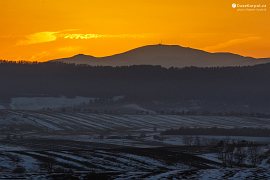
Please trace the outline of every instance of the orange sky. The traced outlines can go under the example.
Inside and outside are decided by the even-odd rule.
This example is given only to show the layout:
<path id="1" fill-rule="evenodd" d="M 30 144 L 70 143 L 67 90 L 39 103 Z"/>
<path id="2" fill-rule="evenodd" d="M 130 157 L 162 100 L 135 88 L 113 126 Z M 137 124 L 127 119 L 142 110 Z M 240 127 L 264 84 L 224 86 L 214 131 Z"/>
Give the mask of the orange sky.
<path id="1" fill-rule="evenodd" d="M 270 5 L 268 0 L 206 0 L 202 1 L 198 0 L 0 0 L 0 20 L 1 24 L 0 33 L 0 59 L 17 60 L 43 61 L 51 59 L 70 56 L 81 53 L 97 56 L 104 56 L 122 52 L 136 47 L 151 44 L 157 44 L 161 42 L 164 44 L 176 44 L 205 50 L 213 52 L 223 51 L 236 53 L 247 56 L 260 57 L 270 57 Z M 238 11 L 232 8 L 232 3 L 243 4 L 267 4 L 266 11 Z"/>

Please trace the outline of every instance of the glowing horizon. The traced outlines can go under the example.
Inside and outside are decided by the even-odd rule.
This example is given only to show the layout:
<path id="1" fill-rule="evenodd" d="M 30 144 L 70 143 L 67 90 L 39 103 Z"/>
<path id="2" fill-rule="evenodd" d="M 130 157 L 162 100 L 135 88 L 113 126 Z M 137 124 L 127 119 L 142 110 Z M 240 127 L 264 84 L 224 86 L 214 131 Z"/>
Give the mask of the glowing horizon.
<path id="1" fill-rule="evenodd" d="M 269 2 L 265 0 L 239 0 L 235 1 L 231 0 L 208 0 L 200 2 L 193 0 L 188 1 L 170 0 L 147 1 L 143 0 L 130 1 L 118 0 L 113 1 L 85 0 L 26 0 L 22 1 L 16 0 L 0 0 L 1 27 L 0 32 L 0 59 L 13 60 L 42 61 L 72 56 L 76 54 L 87 54 L 99 57 L 111 55 L 127 51 L 131 49 L 146 45 L 157 44 L 172 44 L 204 50 L 210 52 L 229 52 L 252 57 L 270 57 L 270 16 Z M 238 7 L 232 8 L 232 3 L 243 4 L 266 4 L 266 11 L 237 11 Z"/>

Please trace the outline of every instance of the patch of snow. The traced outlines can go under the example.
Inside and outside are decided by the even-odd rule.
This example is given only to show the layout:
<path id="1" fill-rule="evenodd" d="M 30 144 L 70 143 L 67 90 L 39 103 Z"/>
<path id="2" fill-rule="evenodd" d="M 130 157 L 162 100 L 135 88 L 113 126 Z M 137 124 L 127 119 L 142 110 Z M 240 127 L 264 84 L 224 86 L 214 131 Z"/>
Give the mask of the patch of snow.
<path id="1" fill-rule="evenodd" d="M 0 144 L 0 151 L 19 151 L 28 150 L 26 148 L 18 146 L 6 145 Z"/>
<path id="2" fill-rule="evenodd" d="M 125 153 L 121 154 L 121 155 L 132 159 L 136 159 L 136 160 L 144 163 L 147 164 L 158 167 L 162 167 L 166 168 L 167 166 L 166 164 L 160 161 L 150 158 L 144 156 L 140 156 L 132 154 L 123 154 Z"/>
<path id="3" fill-rule="evenodd" d="M 30 156 L 19 154 L 21 153 L 8 153 L 12 155 L 18 156 L 20 160 L 19 164 L 21 164 L 19 165 L 23 167 L 29 172 L 35 172 L 39 171 L 39 162 L 35 159 Z"/>
<path id="4" fill-rule="evenodd" d="M 268 169 L 270 169 L 270 158 L 266 158 L 265 160 L 264 158 L 259 166 L 260 167 Z"/>
<path id="5" fill-rule="evenodd" d="M 168 172 L 157 174 L 159 175 L 152 176 L 148 178 L 145 179 L 150 180 L 165 179 L 169 179 L 170 177 L 171 176 L 176 175 L 178 173 L 184 171 L 182 170 L 174 170 L 170 171 L 166 171 Z"/>
<path id="6" fill-rule="evenodd" d="M 209 153 L 205 154 L 197 155 L 198 157 L 202 157 L 202 158 L 210 160 L 215 162 L 222 163 L 222 161 L 218 159 L 218 154 L 216 153 Z"/>
<path id="7" fill-rule="evenodd" d="M 111 99 L 116 102 L 117 101 L 121 100 L 125 98 L 125 96 L 115 96 Z"/>
<path id="8" fill-rule="evenodd" d="M 216 179 L 216 180 L 220 179 L 221 180 L 223 175 L 224 175 L 224 171 L 219 169 L 207 169 L 209 170 L 200 171 L 200 173 L 198 179 L 203 180 L 207 180 L 212 179 L 212 180 Z"/>
<path id="9" fill-rule="evenodd" d="M 6 156 L 1 154 L 0 157 L 0 170 L 3 169 L 10 169 L 14 167 L 14 163 Z"/>
<path id="10" fill-rule="evenodd" d="M 151 110 L 147 109 L 144 108 L 136 104 L 128 104 L 121 107 L 125 108 L 130 109 L 138 111 L 145 111 L 150 113 L 154 113 L 155 115 L 155 112 Z"/>

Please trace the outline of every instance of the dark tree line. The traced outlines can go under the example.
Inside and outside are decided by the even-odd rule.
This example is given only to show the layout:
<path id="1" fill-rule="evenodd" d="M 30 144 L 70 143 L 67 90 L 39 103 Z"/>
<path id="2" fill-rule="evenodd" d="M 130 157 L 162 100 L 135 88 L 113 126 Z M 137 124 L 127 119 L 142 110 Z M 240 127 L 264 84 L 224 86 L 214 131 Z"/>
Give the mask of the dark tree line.
<path id="1" fill-rule="evenodd" d="M 124 67 L 93 67 L 84 65 L 80 65 L 56 63 L 24 63 L 26 62 L 15 63 L 2 61 L 0 64 L 0 95 L 2 99 L 19 96 L 66 96 L 70 97 L 77 96 L 106 97 L 124 95 L 127 100 L 136 101 L 144 101 L 149 102 L 155 100 L 166 102 L 174 102 L 194 100 L 204 103 L 208 106 L 213 106 L 224 104 L 239 105 L 245 105 L 256 108 L 260 107 L 266 109 L 270 107 L 270 85 L 269 81 L 270 73 L 270 64 L 260 65 L 249 67 L 204 68 L 188 67 L 190 68 L 164 68 L 160 66 L 152 66 L 148 65 Z"/>

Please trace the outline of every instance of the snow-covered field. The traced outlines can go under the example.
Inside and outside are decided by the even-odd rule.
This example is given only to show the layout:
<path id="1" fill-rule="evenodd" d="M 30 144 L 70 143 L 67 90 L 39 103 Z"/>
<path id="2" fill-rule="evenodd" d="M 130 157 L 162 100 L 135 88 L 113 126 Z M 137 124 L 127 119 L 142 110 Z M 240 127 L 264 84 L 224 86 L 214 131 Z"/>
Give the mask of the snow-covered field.
<path id="1" fill-rule="evenodd" d="M 183 127 L 214 127 L 233 128 L 235 127 L 270 128 L 270 119 L 245 117 L 204 116 L 192 116 L 170 115 L 132 115 L 124 114 L 120 115 L 106 114 L 96 114 L 84 112 L 74 112 L 72 113 L 62 112 L 28 111 L 2 110 L 0 113 L 0 128 L 2 135 L 0 133 L 0 139 L 6 139 L 8 134 L 13 135 L 17 135 L 16 139 L 20 138 L 20 134 L 26 138 L 30 136 L 37 138 L 41 137 L 44 138 L 58 140 L 56 139 L 70 140 L 105 144 L 134 147 L 157 147 L 169 145 L 184 145 L 182 135 L 165 135 L 160 138 L 160 132 L 165 129 Z M 253 141 L 263 143 L 270 143 L 270 137 L 238 137 L 229 137 L 232 139 Z M 219 141 L 228 137 L 223 136 L 201 136 L 202 141 Z"/>
<path id="2" fill-rule="evenodd" d="M 185 160 L 185 154 L 165 149 L 161 150 L 162 155 L 158 156 L 160 150 L 153 149 L 143 150 L 134 149 L 132 150 L 110 150 L 66 151 L 30 151 L 0 152 L 0 178 L 23 178 L 46 179 L 55 174 L 59 174 L 63 173 L 78 177 L 85 177 L 87 173 L 92 172 L 103 174 L 110 174 L 111 179 L 147 179 L 151 180 L 168 179 L 199 179 L 203 180 L 208 179 L 233 179 L 237 180 L 246 179 L 266 179 L 270 178 L 270 173 L 269 168 L 261 166 L 254 168 L 237 167 L 231 168 L 224 168 L 217 158 L 212 154 L 201 155 L 197 158 L 193 155 L 188 156 L 188 161 Z M 270 160 L 266 158 L 265 160 Z"/>
<path id="3" fill-rule="evenodd" d="M 270 144 L 270 137 L 229 137 L 232 140 L 256 142 L 265 147 L 264 154 L 259 161 L 257 167 L 224 167 L 217 154 L 217 142 L 229 138 L 224 136 L 197 136 L 192 138 L 200 138 L 200 146 L 185 144 L 184 140 L 185 136 L 179 135 L 160 135 L 161 131 L 169 128 L 190 127 L 211 127 L 232 128 L 237 127 L 270 128 L 270 119 L 265 118 L 245 117 L 178 115 L 160 115 L 154 114 L 150 115 L 112 114 L 97 114 L 85 112 L 58 112 L 40 111 L 0 110 L 0 178 L 48 179 L 55 174 L 61 176 L 65 173 L 83 179 L 92 172 L 97 173 L 118 179 L 202 179 L 240 179 L 270 179 L 270 169 L 269 147 L 264 144 Z"/>
<path id="4" fill-rule="evenodd" d="M 125 131 L 138 130 L 152 130 L 153 128 L 164 129 L 183 127 L 213 127 L 230 128 L 239 127 L 266 128 L 270 128 L 270 119 L 265 118 L 247 117 L 236 117 L 214 116 L 200 116 L 162 115 L 130 115 L 124 114 L 120 115 L 104 114 L 97 114 L 82 112 L 84 113 L 67 113 L 53 112 L 31 111 L 14 111 L 2 110 L 0 113 L 0 129 L 4 129 L 4 128 L 17 125 L 19 129 L 26 126 L 41 129 L 53 131 L 74 130 L 86 130 L 91 132 L 100 131 L 117 131 L 121 130 Z"/>
<path id="5" fill-rule="evenodd" d="M 162 169 L 162 171 L 183 170 L 187 170 L 189 166 L 177 164 L 175 166 L 167 164 L 161 160 L 156 160 L 152 158 L 133 154 L 129 154 L 121 152 L 113 152 L 103 151 L 84 151 L 80 152 L 64 151 L 54 152 L 56 151 L 45 151 L 39 152 L 31 151 L 9 152 L 0 152 L 0 171 L 4 173 L 0 173 L 0 179 L 6 174 L 10 174 L 16 167 L 23 167 L 25 173 L 45 174 L 51 171 L 55 173 L 67 172 L 72 169 L 74 171 L 83 171 L 87 172 L 91 171 L 100 172 L 113 172 L 117 173 L 119 177 L 116 176 L 115 178 L 121 178 L 133 176 L 137 178 L 145 175 L 151 177 L 151 173 L 158 170 Z M 129 174 L 133 171 L 133 175 Z M 16 176 L 16 173 L 12 175 Z M 51 164 L 51 166 L 47 165 Z"/>

